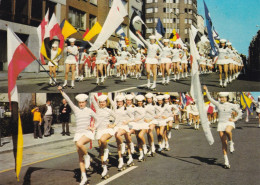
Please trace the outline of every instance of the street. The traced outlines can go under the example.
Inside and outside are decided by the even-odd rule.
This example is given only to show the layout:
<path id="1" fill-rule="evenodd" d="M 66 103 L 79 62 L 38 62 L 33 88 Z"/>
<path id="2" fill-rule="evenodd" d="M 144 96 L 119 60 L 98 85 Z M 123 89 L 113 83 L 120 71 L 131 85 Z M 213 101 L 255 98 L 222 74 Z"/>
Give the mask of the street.
<path id="1" fill-rule="evenodd" d="M 113 137 L 109 142 L 110 157 L 109 166 L 109 173 L 110 177 L 106 180 L 101 180 L 101 169 L 99 161 L 96 142 L 93 143 L 94 148 L 88 151 L 94 160 L 92 164 L 93 169 L 87 172 L 88 179 L 90 184 L 109 184 L 113 185 L 138 184 L 174 184 L 179 185 L 184 184 L 188 185 L 201 184 L 205 185 L 212 184 L 234 184 L 238 185 L 251 184 L 259 184 L 260 180 L 260 146 L 259 142 L 260 138 L 260 128 L 258 128 L 258 122 L 254 114 L 248 123 L 244 123 L 244 119 L 236 123 L 237 128 L 233 131 L 235 146 L 235 152 L 232 154 L 228 154 L 231 166 L 229 170 L 223 168 L 224 159 L 222 153 L 220 140 L 216 128 L 216 124 L 212 125 L 212 131 L 215 141 L 213 145 L 209 147 L 202 130 L 196 131 L 193 128 L 186 125 L 181 125 L 181 129 L 178 131 L 173 130 L 170 145 L 171 150 L 161 153 L 157 153 L 155 157 L 147 157 L 146 161 L 141 163 L 137 161 L 138 155 L 134 155 L 135 165 L 121 172 L 117 172 L 117 159 L 116 144 Z M 74 146 L 72 140 L 30 148 L 24 150 L 24 161 L 20 176 L 20 182 L 16 181 L 14 169 L 8 169 L 0 171 L 0 185 L 15 184 L 34 185 L 43 184 L 68 185 L 80 183 L 80 172 L 78 162 L 78 157 Z M 12 152 L 0 154 L 0 158 L 9 161 L 13 159 Z M 125 154 L 124 158 L 125 164 L 128 158 Z"/>
<path id="2" fill-rule="evenodd" d="M 120 78 L 112 77 L 107 78 L 104 85 L 97 86 L 95 83 L 97 79 L 93 78 L 87 79 L 82 82 L 75 82 L 75 89 L 67 88 L 65 91 L 69 93 L 90 92 L 130 92 L 145 92 L 149 90 L 146 87 L 147 81 L 145 76 L 141 76 L 143 77 L 139 80 L 128 78 L 126 82 L 121 82 Z M 259 82 L 255 81 L 250 81 L 242 76 L 238 79 L 234 81 L 225 88 L 221 88 L 219 85 L 218 74 L 213 72 L 212 74 L 208 74 L 200 75 L 201 84 L 208 85 L 209 91 L 213 92 L 226 91 L 230 92 L 253 91 L 260 91 Z M 21 77 L 18 81 L 17 79 L 18 91 L 20 93 L 28 93 L 35 92 L 50 93 L 54 93 L 58 92 L 56 87 L 51 87 L 47 84 L 49 79 L 41 74 L 38 78 L 37 75 L 31 75 L 31 78 L 24 79 Z M 175 82 L 171 80 L 170 84 L 167 86 L 161 85 L 161 77 L 159 77 L 157 81 L 157 86 L 156 91 L 159 92 L 178 92 L 176 91 L 189 92 L 190 90 L 191 78 L 180 79 L 179 81 Z M 8 84 L 7 80 L 0 80 L 0 93 L 7 93 L 8 89 Z M 58 79 L 58 83 L 63 84 L 63 77 L 59 76 Z M 70 86 L 70 80 L 69 83 Z"/>

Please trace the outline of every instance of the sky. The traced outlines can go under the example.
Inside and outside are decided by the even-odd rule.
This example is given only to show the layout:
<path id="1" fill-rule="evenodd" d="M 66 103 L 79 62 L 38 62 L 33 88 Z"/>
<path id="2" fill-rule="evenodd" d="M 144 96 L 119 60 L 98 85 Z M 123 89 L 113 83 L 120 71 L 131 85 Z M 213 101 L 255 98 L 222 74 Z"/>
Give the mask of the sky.
<path id="1" fill-rule="evenodd" d="M 258 96 L 260 96 L 260 92 L 251 92 L 252 95 L 256 101 L 258 100 Z"/>
<path id="2" fill-rule="evenodd" d="M 260 24 L 260 10 L 259 12 L 260 4 L 260 0 L 205 0 L 210 13 L 213 24 L 220 37 L 230 41 L 238 52 L 244 54 L 248 56 L 248 50 L 250 43 L 252 39 L 257 33 L 260 28 L 255 26 Z M 203 0 L 197 0 L 198 6 L 198 14 L 202 15 L 205 19 L 205 14 Z"/>

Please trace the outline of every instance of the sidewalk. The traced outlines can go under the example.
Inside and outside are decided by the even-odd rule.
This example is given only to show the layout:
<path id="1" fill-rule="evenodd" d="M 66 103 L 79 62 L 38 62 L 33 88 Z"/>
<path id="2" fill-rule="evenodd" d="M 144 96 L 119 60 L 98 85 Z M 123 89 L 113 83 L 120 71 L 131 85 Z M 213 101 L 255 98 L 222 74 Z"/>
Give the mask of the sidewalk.
<path id="1" fill-rule="evenodd" d="M 70 123 L 70 136 L 63 136 L 60 134 L 62 131 L 62 125 L 60 124 L 54 124 L 53 123 L 52 128 L 54 128 L 54 134 L 48 137 L 43 137 L 42 139 L 38 138 L 39 139 L 34 139 L 33 133 L 29 134 L 24 134 L 23 136 L 24 148 L 28 148 L 36 146 L 48 144 L 53 143 L 60 142 L 68 140 L 73 140 L 74 135 L 76 127 L 75 123 Z M 1 141 L 2 145 L 0 148 L 0 154 L 3 153 L 12 151 L 13 149 L 12 137 L 11 136 L 9 137 L 1 138 Z"/>

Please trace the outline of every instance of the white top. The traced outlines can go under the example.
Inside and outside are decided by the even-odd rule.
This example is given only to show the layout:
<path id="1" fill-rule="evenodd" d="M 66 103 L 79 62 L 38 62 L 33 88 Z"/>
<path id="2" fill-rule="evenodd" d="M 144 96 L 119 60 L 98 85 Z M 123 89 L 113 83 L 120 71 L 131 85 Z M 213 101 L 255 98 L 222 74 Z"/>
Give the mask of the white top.
<path id="1" fill-rule="evenodd" d="M 131 58 L 131 54 L 127 51 L 123 51 L 119 53 L 121 54 L 121 60 L 129 60 L 127 59 Z"/>
<path id="2" fill-rule="evenodd" d="M 155 58 L 157 56 L 157 52 L 162 50 L 160 49 L 162 48 L 158 47 L 160 46 L 154 43 L 155 44 L 151 44 L 147 41 L 141 36 L 138 34 L 139 37 L 144 43 L 146 45 L 148 49 L 147 54 L 147 58 Z"/>
<path id="3" fill-rule="evenodd" d="M 225 60 L 226 58 L 224 57 L 228 57 L 227 47 L 226 49 L 222 48 L 219 48 L 219 51 L 218 60 Z"/>
<path id="4" fill-rule="evenodd" d="M 155 115 L 155 110 L 156 112 L 155 106 L 151 104 L 147 104 L 145 107 L 145 112 L 146 110 L 145 115 L 145 119 L 154 119 Z"/>
<path id="5" fill-rule="evenodd" d="M 206 92 L 207 96 L 210 102 L 215 105 L 218 109 L 219 124 L 220 123 L 230 122 L 229 119 L 232 118 L 232 112 L 234 111 L 238 113 L 238 115 L 235 119 L 236 122 L 242 115 L 242 114 L 238 107 L 234 104 L 228 102 L 222 103 L 219 102 L 213 99 L 208 91 Z"/>
<path id="6" fill-rule="evenodd" d="M 106 49 L 105 48 L 101 49 L 101 47 L 98 51 L 97 49 L 97 53 L 96 60 L 104 60 L 107 59 L 105 58 L 109 56 L 109 55 Z"/>
<path id="7" fill-rule="evenodd" d="M 164 106 L 161 111 L 160 116 L 163 116 L 168 117 L 172 116 L 172 104 L 171 106 L 168 102 L 167 104 L 164 104 Z"/>
<path id="8" fill-rule="evenodd" d="M 142 55 L 144 54 L 138 53 L 136 55 L 136 60 L 141 61 L 143 56 L 143 58 L 146 56 Z"/>
<path id="9" fill-rule="evenodd" d="M 51 49 L 51 58 L 50 59 L 57 65 L 60 58 L 60 56 L 57 56 L 58 53 L 58 50 L 55 51 L 53 49 Z M 57 57 L 56 56 L 57 56 Z M 55 58 L 56 57 L 56 58 Z"/>
<path id="10" fill-rule="evenodd" d="M 180 106 L 177 104 L 173 104 L 172 107 L 172 112 L 176 115 L 180 114 Z"/>
<path id="11" fill-rule="evenodd" d="M 52 109 L 51 105 L 47 105 L 46 103 L 47 110 L 45 114 L 45 116 L 49 116 L 52 115 Z"/>
<path id="12" fill-rule="evenodd" d="M 172 58 L 173 54 L 173 49 L 171 47 L 167 46 L 165 47 L 163 47 L 162 50 L 160 57 L 163 58 Z"/>
<path id="13" fill-rule="evenodd" d="M 144 120 L 146 112 L 145 108 L 141 107 L 135 107 L 134 110 L 134 119 L 138 119 L 139 120 L 135 123 L 140 123 L 144 122 Z"/>
<path id="14" fill-rule="evenodd" d="M 75 55 L 76 57 L 78 54 L 78 50 L 77 46 L 73 45 L 75 46 L 69 46 L 63 50 L 65 50 L 66 53 L 67 51 L 67 56 L 66 60 L 73 61 L 77 62 L 76 61 Z"/>
<path id="15" fill-rule="evenodd" d="M 88 54 L 86 52 L 82 52 L 80 62 L 81 64 L 85 62 L 85 60 L 84 59 L 88 57 Z"/>
<path id="16" fill-rule="evenodd" d="M 96 120 L 97 118 L 96 113 L 91 109 L 86 107 L 83 109 L 78 108 L 80 107 L 75 106 L 68 96 L 63 92 L 62 94 L 63 96 L 66 100 L 70 106 L 75 115 L 76 121 L 76 133 L 79 132 L 86 130 L 90 126 L 91 118 L 92 117 Z"/>
<path id="17" fill-rule="evenodd" d="M 173 59 L 176 59 L 174 60 L 179 59 L 180 59 L 180 54 L 181 50 L 177 48 L 175 48 L 172 50 L 173 54 Z"/>
<path id="18" fill-rule="evenodd" d="M 186 52 L 182 50 L 181 55 L 182 53 L 182 61 L 187 61 L 188 59 L 187 53 Z"/>

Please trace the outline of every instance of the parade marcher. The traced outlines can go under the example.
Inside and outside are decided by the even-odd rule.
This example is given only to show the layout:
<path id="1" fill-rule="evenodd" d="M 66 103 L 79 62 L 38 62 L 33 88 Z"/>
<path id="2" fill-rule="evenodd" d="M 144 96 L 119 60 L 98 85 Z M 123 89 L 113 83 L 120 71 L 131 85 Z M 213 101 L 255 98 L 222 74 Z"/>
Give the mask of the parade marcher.
<path id="1" fill-rule="evenodd" d="M 162 149 L 162 144 L 164 133 L 164 128 L 165 130 L 166 121 L 165 124 L 162 124 L 163 121 L 164 123 L 164 118 L 163 120 L 160 115 L 162 111 L 164 105 L 163 98 L 164 100 L 164 96 L 162 95 L 158 95 L 157 97 L 156 95 L 157 104 L 156 102 L 155 111 L 155 117 L 157 122 L 156 129 L 157 136 L 159 147 L 160 148 L 161 148 L 160 152 Z"/>
<path id="2" fill-rule="evenodd" d="M 220 86 L 223 87 L 223 86 L 226 87 L 228 82 L 228 52 L 226 46 L 226 41 L 225 39 L 221 39 L 220 42 L 219 54 L 217 59 L 216 63 L 218 66 L 219 72 L 220 72 L 219 76 L 220 82 Z M 224 71 L 225 77 L 224 83 L 223 85 L 222 78 L 222 74 Z"/>
<path id="3" fill-rule="evenodd" d="M 78 74 L 79 78 L 79 81 L 83 81 L 84 77 L 83 78 L 84 70 L 85 62 L 88 58 L 88 55 L 86 51 L 88 50 L 84 49 L 80 56 L 79 65 L 79 76 Z"/>
<path id="4" fill-rule="evenodd" d="M 258 98 L 258 101 L 256 105 L 256 112 L 258 116 L 259 119 L 259 123 L 258 127 L 260 128 L 260 95 Z"/>
<path id="5" fill-rule="evenodd" d="M 175 123 L 175 127 L 174 128 L 175 130 L 179 130 L 179 126 L 181 117 L 181 113 L 180 109 L 179 100 L 176 100 L 175 104 L 172 105 L 173 119 Z"/>
<path id="6" fill-rule="evenodd" d="M 109 58 L 109 55 L 106 49 L 105 48 L 104 44 L 100 49 L 98 49 L 96 54 L 97 56 L 96 55 L 96 60 L 95 65 L 96 63 L 96 68 L 97 72 L 96 70 L 97 79 L 96 84 L 99 85 L 100 83 L 100 79 L 101 77 L 101 81 L 102 85 L 104 82 L 104 78 L 105 78 L 103 73 L 104 69 L 104 67 L 107 63 L 106 60 L 108 56 Z"/>
<path id="7" fill-rule="evenodd" d="M 126 140 L 128 147 L 128 153 L 129 161 L 128 159 L 127 164 L 129 167 L 132 163 L 133 165 L 133 160 L 130 148 L 131 147 L 130 144 L 132 142 L 129 133 L 130 132 L 128 124 L 132 121 L 133 117 L 133 115 L 131 111 L 126 109 L 126 106 L 124 106 L 125 97 L 123 95 L 119 95 L 115 97 L 116 103 L 111 99 L 113 98 L 109 96 L 109 99 L 113 107 L 114 111 L 116 115 L 116 121 L 115 119 L 116 125 L 115 129 L 114 127 L 115 133 L 115 135 L 117 143 L 119 162 L 118 166 L 118 170 L 122 170 L 122 169 L 124 166 L 123 155 L 125 152 L 125 144 L 123 141 L 122 136 L 124 136 Z"/>
<path id="8" fill-rule="evenodd" d="M 203 53 L 200 53 L 200 59 L 199 57 L 198 61 L 200 68 L 200 73 L 203 74 L 206 72 L 206 63 L 207 59 L 205 57 Z"/>
<path id="9" fill-rule="evenodd" d="M 170 40 L 169 39 L 165 39 L 163 40 L 164 46 L 158 41 L 159 44 L 162 49 L 160 56 L 160 61 L 162 77 L 163 77 L 162 84 L 169 84 L 170 80 L 170 67 L 172 62 L 171 59 L 173 55 L 173 50 L 169 45 Z M 167 74 L 167 78 L 165 81 L 165 70 Z"/>
<path id="10" fill-rule="evenodd" d="M 131 59 L 131 54 L 126 50 L 127 48 L 127 46 L 125 45 L 122 46 L 122 51 L 120 53 L 121 57 L 120 58 L 119 65 L 120 63 L 121 77 L 121 81 L 126 81 L 127 75 L 127 67 L 130 57 Z"/>
<path id="11" fill-rule="evenodd" d="M 69 75 L 70 68 L 72 73 L 71 87 L 72 89 L 75 88 L 75 83 L 74 85 L 75 79 L 75 74 L 77 62 L 78 50 L 77 46 L 75 46 L 75 42 L 76 40 L 75 38 L 71 38 L 69 39 L 70 45 L 71 46 L 67 46 L 64 50 L 64 51 L 67 55 L 67 57 L 65 61 L 65 80 L 63 86 L 63 87 L 67 87 L 68 73 Z"/>
<path id="12" fill-rule="evenodd" d="M 199 115 L 199 111 L 196 104 L 194 103 L 196 102 L 192 102 L 191 106 L 192 118 L 194 124 L 194 128 L 195 130 L 199 130 L 200 119 Z"/>
<path id="13" fill-rule="evenodd" d="M 204 90 L 206 91 L 207 97 L 218 109 L 219 117 L 219 121 L 218 125 L 217 130 L 219 133 L 221 140 L 222 144 L 222 148 L 224 156 L 225 164 L 225 168 L 229 170 L 230 166 L 227 154 L 227 143 L 229 144 L 229 148 L 231 153 L 235 152 L 234 151 L 234 144 L 232 134 L 232 130 L 235 129 L 235 123 L 242 115 L 241 111 L 239 110 L 237 106 L 233 104 L 228 102 L 228 98 L 229 94 L 230 93 L 224 92 L 219 93 L 220 101 L 220 102 L 217 101 L 212 98 L 206 86 L 204 86 Z M 238 116 L 236 118 L 232 118 L 232 113 L 233 111 L 237 112 Z M 229 142 L 226 141 L 230 140 L 229 141 Z"/>
<path id="14" fill-rule="evenodd" d="M 44 104 L 41 108 L 41 111 L 44 122 L 44 136 L 47 137 L 51 135 L 50 130 L 51 132 L 51 126 L 53 118 L 53 108 L 51 104 L 51 101 L 49 100 L 47 100 L 45 106 Z"/>
<path id="15" fill-rule="evenodd" d="M 96 121 L 95 126 L 97 129 L 96 138 L 99 142 L 100 146 L 100 153 L 103 171 L 101 175 L 103 179 L 105 177 L 106 179 L 108 170 L 107 169 L 107 163 L 109 152 L 109 151 L 107 147 L 107 140 L 109 140 L 115 134 L 114 127 L 116 126 L 115 122 L 114 124 L 110 124 L 110 117 L 116 118 L 115 112 L 108 108 L 107 107 L 107 101 L 108 97 L 106 95 L 102 95 L 97 97 L 98 103 L 96 101 L 94 97 L 94 93 L 91 96 L 91 101 L 93 104 L 96 111 L 97 120 Z"/>
<path id="16" fill-rule="evenodd" d="M 228 59 L 229 63 L 229 78 L 228 80 L 230 84 L 234 79 L 235 81 L 235 64 L 236 66 L 235 55 L 232 47 L 232 43 L 230 42 L 227 43 L 227 48 L 229 60 Z"/>
<path id="17" fill-rule="evenodd" d="M 142 61 L 145 57 L 142 53 L 140 48 L 137 48 L 137 53 L 135 59 L 136 59 L 135 62 L 136 76 L 137 79 L 140 79 L 141 77 L 141 67 Z"/>
<path id="18" fill-rule="evenodd" d="M 39 107 L 36 107 L 30 111 L 33 113 L 34 132 L 34 138 L 37 139 L 38 137 L 42 139 L 42 135 L 41 128 L 42 121 L 41 114 L 39 110 Z"/>
<path id="19" fill-rule="evenodd" d="M 173 52 L 172 65 L 173 63 L 172 68 L 172 72 L 174 72 L 174 81 L 181 79 L 180 78 L 180 65 L 181 61 L 180 54 L 181 52 L 177 43 L 173 43 L 174 45 Z"/>
<path id="20" fill-rule="evenodd" d="M 155 89 L 156 88 L 157 72 L 157 67 L 159 56 L 157 56 L 158 50 L 160 53 L 161 49 L 155 42 L 156 42 L 156 37 L 152 35 L 149 37 L 150 41 L 150 43 L 145 40 L 141 35 L 142 34 L 138 33 L 139 38 L 143 41 L 148 48 L 146 62 L 147 80 L 148 80 L 147 84 L 147 88 Z M 153 84 L 150 88 L 150 74 L 152 70 L 153 78 Z"/>
<path id="21" fill-rule="evenodd" d="M 54 79 L 54 82 L 52 78 L 50 78 L 49 85 L 53 86 L 55 85 L 57 81 L 56 76 L 56 72 L 57 68 L 60 58 L 60 56 L 57 56 L 58 52 L 58 45 L 55 43 L 52 44 L 51 53 L 51 61 L 48 62 L 49 69 L 50 73 L 50 77 L 51 75 Z"/>
<path id="22" fill-rule="evenodd" d="M 183 47 L 183 50 L 181 56 L 182 73 L 182 78 L 185 78 L 183 77 L 187 78 L 188 76 L 188 66 L 189 56 L 188 49 L 187 47 Z M 184 74 L 185 71 L 185 76 Z"/>
<path id="23" fill-rule="evenodd" d="M 62 124 L 62 133 L 60 133 L 64 136 L 66 135 L 70 136 L 69 125 L 70 117 L 71 109 L 66 100 L 67 99 L 63 99 L 62 101 L 62 105 L 61 105 L 59 110 L 60 116 L 60 121 Z"/>
<path id="24" fill-rule="evenodd" d="M 89 108 L 86 107 L 88 96 L 89 95 L 84 94 L 80 94 L 75 97 L 75 98 L 78 102 L 78 107 L 75 105 L 73 103 L 70 99 L 65 92 L 62 91 L 62 87 L 58 87 L 58 88 L 63 96 L 70 106 L 75 115 L 76 121 L 76 129 L 74 139 L 75 145 L 76 145 L 79 158 L 79 162 L 81 174 L 81 180 L 80 185 L 84 185 L 87 181 L 86 169 L 88 169 L 90 165 L 90 157 L 88 154 L 87 149 L 85 145 L 93 140 L 94 140 L 94 133 L 95 127 L 90 125 L 92 117 L 96 120 L 97 117 L 95 112 Z"/>

